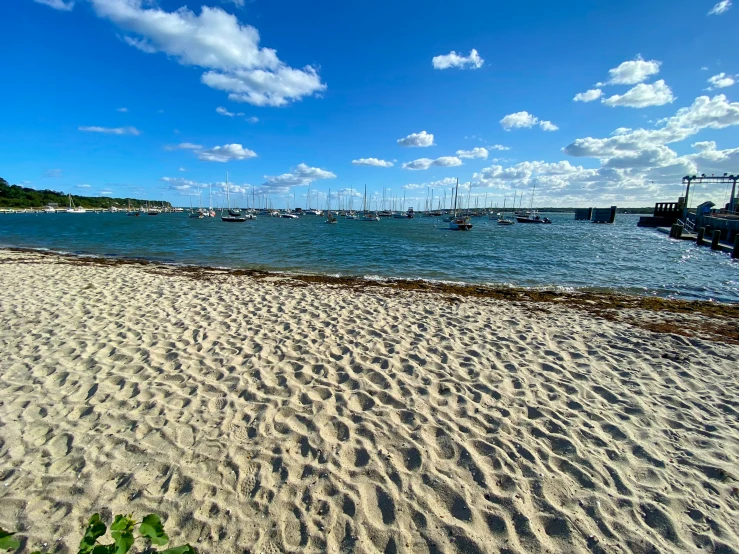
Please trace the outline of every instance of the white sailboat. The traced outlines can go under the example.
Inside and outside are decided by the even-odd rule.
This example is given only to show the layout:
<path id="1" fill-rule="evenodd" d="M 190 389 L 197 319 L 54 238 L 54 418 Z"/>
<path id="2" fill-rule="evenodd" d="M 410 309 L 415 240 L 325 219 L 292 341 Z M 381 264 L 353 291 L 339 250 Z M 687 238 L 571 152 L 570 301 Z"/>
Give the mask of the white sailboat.
<path id="1" fill-rule="evenodd" d="M 331 196 L 330 188 L 329 190 L 327 204 L 327 218 L 325 222 L 328 224 L 335 224 L 339 221 L 338 220 L 336 216 L 332 214 L 331 209 L 330 194 Z"/>
<path id="2" fill-rule="evenodd" d="M 86 213 L 86 212 L 85 208 L 81 207 L 75 207 L 74 201 L 73 200 L 71 194 L 68 195 L 69 201 L 69 206 L 67 210 L 66 209 L 66 213 Z"/>
<path id="3" fill-rule="evenodd" d="M 363 214 L 361 220 L 364 221 L 378 221 L 381 219 L 375 214 L 367 211 L 367 200 L 366 183 L 365 188 L 363 204 Z"/>

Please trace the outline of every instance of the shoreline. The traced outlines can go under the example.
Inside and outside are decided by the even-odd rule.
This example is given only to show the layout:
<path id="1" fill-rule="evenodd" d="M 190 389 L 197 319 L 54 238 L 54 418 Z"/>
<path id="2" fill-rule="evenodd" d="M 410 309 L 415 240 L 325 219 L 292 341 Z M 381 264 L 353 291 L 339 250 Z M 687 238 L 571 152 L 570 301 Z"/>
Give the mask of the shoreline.
<path id="1" fill-rule="evenodd" d="M 391 278 L 375 279 L 363 277 L 292 273 L 253 269 L 244 269 L 160 262 L 142 258 L 115 257 L 57 252 L 52 250 L 16 247 L 0 247 L 0 251 L 39 254 L 71 265 L 109 267 L 126 266 L 141 267 L 151 271 L 203 281 L 230 277 L 269 281 L 276 284 L 291 287 L 317 285 L 337 287 L 358 292 L 369 289 L 411 292 L 439 296 L 446 302 L 458 302 L 464 299 L 492 300 L 515 303 L 538 304 L 543 310 L 548 306 L 562 305 L 609 320 L 626 322 L 652 332 L 672 333 L 688 337 L 698 334 L 710 340 L 739 344 L 739 303 L 726 303 L 702 300 L 691 300 L 591 290 L 568 291 L 491 285 L 452 283 L 419 279 L 403 279 Z M 667 321 L 656 324 L 649 318 L 633 318 L 641 312 L 649 312 L 671 314 Z M 631 319 L 621 316 L 621 312 L 629 313 Z"/>
<path id="2" fill-rule="evenodd" d="M 523 553 L 665 552 L 727 551 L 739 542 L 739 421 L 738 344 L 700 332 L 688 338 L 672 332 L 713 322 L 736 323 L 735 306 L 704 306 L 701 314 L 689 303 L 642 304 L 631 298 L 597 300 L 592 296 L 450 288 L 420 283 L 384 283 L 178 267 L 142 262 L 66 257 L 48 253 L 0 250 L 0 456 L 3 461 L 0 527 L 20 531 L 30 550 L 75 551 L 89 515 L 100 511 L 109 524 L 111 513 L 160 514 L 174 544 L 189 542 L 202 553 L 275 552 Z"/>

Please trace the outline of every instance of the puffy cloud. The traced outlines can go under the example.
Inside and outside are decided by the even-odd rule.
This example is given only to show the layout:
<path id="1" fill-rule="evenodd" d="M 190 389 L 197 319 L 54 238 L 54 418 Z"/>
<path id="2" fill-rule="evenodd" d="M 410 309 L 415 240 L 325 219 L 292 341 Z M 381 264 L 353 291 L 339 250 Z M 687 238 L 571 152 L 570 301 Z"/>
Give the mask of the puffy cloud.
<path id="1" fill-rule="evenodd" d="M 236 113 L 228 111 L 226 108 L 218 106 L 215 111 L 219 114 L 222 115 L 229 117 L 243 116 L 245 114 L 241 113 Z"/>
<path id="2" fill-rule="evenodd" d="M 450 68 L 471 69 L 478 69 L 482 67 L 484 60 L 479 55 L 476 49 L 471 49 L 469 56 L 460 55 L 453 51 L 446 55 L 435 56 L 432 60 L 433 68 L 441 70 Z"/>
<path id="3" fill-rule="evenodd" d="M 252 116 L 246 119 L 250 123 L 254 124 L 258 122 L 259 122 L 259 118 L 255 116 Z"/>
<path id="4" fill-rule="evenodd" d="M 121 108 L 117 108 L 116 112 L 117 111 L 123 113 L 127 113 L 129 110 L 127 108 L 123 107 Z"/>
<path id="5" fill-rule="evenodd" d="M 392 167 L 393 163 L 392 162 L 375 158 L 359 158 L 361 159 L 352 160 L 353 165 L 369 166 L 382 167 Z"/>
<path id="6" fill-rule="evenodd" d="M 691 147 L 701 152 L 716 150 L 716 141 L 700 141 L 692 144 Z"/>
<path id="7" fill-rule="evenodd" d="M 459 157 L 453 156 L 444 156 L 436 159 L 422 158 L 409 162 L 403 163 L 402 168 L 410 170 L 426 170 L 433 166 L 444 167 L 450 167 L 462 165 L 462 161 Z"/>
<path id="8" fill-rule="evenodd" d="M 493 150 L 505 151 L 510 150 L 510 147 L 498 144 L 494 144 L 496 145 L 488 146 L 488 149 Z"/>
<path id="9" fill-rule="evenodd" d="M 725 88 L 734 85 L 736 76 L 730 76 L 723 72 L 720 73 L 709 78 L 707 81 L 714 88 Z"/>
<path id="10" fill-rule="evenodd" d="M 342 197 L 363 197 L 363 193 L 353 188 L 343 188 L 339 190 L 337 194 Z"/>
<path id="11" fill-rule="evenodd" d="M 691 106 L 680 108 L 674 116 L 659 121 L 655 129 L 618 129 L 610 138 L 594 138 L 590 137 L 578 139 L 563 149 L 564 153 L 577 157 L 590 157 L 604 159 L 631 153 L 684 140 L 704 129 L 719 129 L 731 126 L 739 125 L 739 102 L 729 102 L 725 95 L 717 95 L 712 98 L 701 96 L 695 99 Z"/>
<path id="12" fill-rule="evenodd" d="M 301 69 L 291 68 L 279 59 L 274 49 L 259 47 L 260 37 L 256 28 L 240 23 L 236 17 L 216 7 L 202 6 L 199 16 L 185 7 L 173 12 L 168 12 L 158 7 L 144 8 L 145 0 L 90 0 L 98 16 L 109 20 L 135 35 L 124 37 L 128 43 L 147 53 L 162 52 L 174 58 L 183 65 L 198 66 L 207 69 L 200 79 L 206 85 L 229 93 L 229 99 L 261 106 L 283 106 L 291 102 L 320 92 L 326 89 L 315 69 L 309 65 Z"/>
<path id="13" fill-rule="evenodd" d="M 460 158 L 478 158 L 487 159 L 489 153 L 487 149 L 482 147 L 477 147 L 467 151 L 463 150 L 458 150 L 455 155 Z"/>
<path id="14" fill-rule="evenodd" d="M 84 132 L 91 132 L 107 134 L 124 135 L 132 135 L 136 136 L 140 134 L 140 131 L 134 127 L 127 127 L 109 128 L 97 126 L 81 126 L 77 129 Z"/>
<path id="15" fill-rule="evenodd" d="M 572 101 L 581 102 L 590 102 L 599 99 L 603 93 L 601 89 L 595 88 L 597 89 L 592 89 L 585 92 L 576 94 Z"/>
<path id="16" fill-rule="evenodd" d="M 634 60 L 626 61 L 622 63 L 618 66 L 609 70 L 610 79 L 605 83 L 599 83 L 595 86 L 612 85 L 633 85 L 643 82 L 651 76 L 659 73 L 662 62 L 654 60 L 646 61 L 639 54 Z"/>
<path id="17" fill-rule="evenodd" d="M 714 5 L 707 15 L 720 15 L 724 13 L 729 10 L 732 5 L 731 0 L 722 0 Z"/>
<path id="18" fill-rule="evenodd" d="M 424 130 L 419 133 L 413 133 L 403 138 L 397 140 L 397 143 L 402 146 L 411 147 L 431 147 L 434 143 L 434 135 L 429 133 Z"/>
<path id="19" fill-rule="evenodd" d="M 66 11 L 71 11 L 76 3 L 72 0 L 66 2 L 63 0 L 33 0 L 37 3 L 45 5 L 57 10 Z"/>
<path id="20" fill-rule="evenodd" d="M 651 84 L 640 83 L 622 95 L 614 95 L 608 98 L 602 99 L 603 104 L 613 107 L 617 106 L 637 108 L 641 108 L 653 106 L 659 106 L 673 102 L 675 98 L 670 87 L 666 84 L 664 80 L 659 80 Z"/>
<path id="21" fill-rule="evenodd" d="M 183 167 L 180 167 L 179 170 L 180 172 L 184 172 L 188 171 Z"/>
<path id="22" fill-rule="evenodd" d="M 537 125 L 544 131 L 554 131 L 558 130 L 558 127 L 550 121 L 541 120 L 537 117 L 525 111 L 510 114 L 501 119 L 500 123 L 507 132 L 514 128 L 530 128 Z"/>
<path id="23" fill-rule="evenodd" d="M 103 190 L 99 191 L 99 194 L 104 196 L 108 196 L 112 195 L 113 191 L 109 190 Z"/>
<path id="24" fill-rule="evenodd" d="M 249 149 L 245 149 L 241 144 L 229 144 L 222 146 L 217 146 L 207 149 L 197 149 L 197 158 L 202 161 L 217 162 L 226 162 L 230 161 L 250 159 L 258 156 L 255 152 Z"/>
<path id="25" fill-rule="evenodd" d="M 290 187 L 297 186 L 306 186 L 315 181 L 321 179 L 333 179 L 337 176 L 332 172 L 319 168 L 309 166 L 303 163 L 296 166 L 290 173 L 286 173 L 278 176 L 265 176 L 265 181 L 261 186 L 269 192 L 278 193 L 285 193 L 289 191 Z"/>

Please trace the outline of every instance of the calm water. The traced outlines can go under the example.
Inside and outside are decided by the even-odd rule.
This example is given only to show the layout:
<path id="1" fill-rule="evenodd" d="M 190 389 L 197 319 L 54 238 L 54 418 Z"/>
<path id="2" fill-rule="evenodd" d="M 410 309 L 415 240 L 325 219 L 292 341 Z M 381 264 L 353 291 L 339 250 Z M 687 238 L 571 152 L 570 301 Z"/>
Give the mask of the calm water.
<path id="1" fill-rule="evenodd" d="M 654 230 L 636 228 L 637 216 L 618 215 L 615 225 L 599 225 L 575 221 L 572 214 L 550 215 L 553 225 L 516 225 L 505 227 L 483 218 L 473 218 L 474 228 L 470 233 L 447 231 L 440 218 L 386 219 L 376 223 L 340 219 L 337 225 L 325 225 L 323 217 L 307 216 L 297 220 L 264 217 L 244 223 L 222 223 L 219 218 L 189 219 L 186 214 L 128 217 L 124 214 L 58 214 L 0 214 L 0 246 L 22 246 L 93 255 L 139 257 L 168 262 L 297 272 L 382 277 L 393 277 L 503 284 L 532 287 L 556 287 L 616 290 L 622 292 L 725 301 L 739 301 L 739 264 L 724 253 L 716 253 L 688 242 L 670 240 Z"/>

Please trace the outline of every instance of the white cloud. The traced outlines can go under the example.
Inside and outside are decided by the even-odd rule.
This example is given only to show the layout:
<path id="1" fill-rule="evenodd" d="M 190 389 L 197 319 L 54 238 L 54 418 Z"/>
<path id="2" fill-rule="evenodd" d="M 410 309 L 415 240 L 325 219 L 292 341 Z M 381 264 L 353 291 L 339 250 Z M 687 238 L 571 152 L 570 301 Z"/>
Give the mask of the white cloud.
<path id="1" fill-rule="evenodd" d="M 716 150 L 716 141 L 700 141 L 692 144 L 691 143 L 691 147 L 701 152 L 705 151 Z"/>
<path id="2" fill-rule="evenodd" d="M 180 172 L 184 172 L 188 171 L 183 167 L 180 167 L 179 170 Z"/>
<path id="3" fill-rule="evenodd" d="M 602 99 L 603 104 L 614 107 L 617 106 L 637 108 L 641 108 L 653 106 L 659 106 L 673 102 L 675 98 L 670 87 L 666 84 L 664 80 L 659 80 L 651 84 L 642 83 L 635 86 L 622 95 L 614 95 L 608 98 Z"/>
<path id="4" fill-rule="evenodd" d="M 709 68 L 707 66 L 703 66 L 699 69 L 701 69 L 701 71 L 708 71 Z"/>
<path id="5" fill-rule="evenodd" d="M 425 183 L 421 184 L 411 184 L 403 185 L 401 188 L 405 190 L 410 190 L 422 188 L 438 188 L 448 186 L 452 186 L 456 184 L 456 179 L 454 178 L 448 177 L 443 179 Z"/>
<path id="6" fill-rule="evenodd" d="M 659 121 L 653 129 L 637 129 L 619 128 L 607 138 L 579 138 L 562 150 L 570 156 L 597 158 L 601 168 L 594 170 L 584 170 L 581 175 L 588 176 L 587 171 L 597 172 L 587 178 L 590 192 L 600 191 L 601 195 L 607 189 L 612 198 L 626 198 L 630 203 L 640 197 L 650 202 L 656 197 L 670 197 L 680 195 L 681 177 L 687 174 L 734 172 L 739 164 L 739 148 L 718 150 L 714 141 L 699 141 L 692 144 L 696 153 L 680 156 L 667 145 L 680 142 L 704 130 L 739 126 L 739 102 L 730 103 L 724 95 L 717 95 L 712 98 L 702 96 L 695 99 L 692 105 L 681 108 L 672 116 Z"/>
<path id="7" fill-rule="evenodd" d="M 229 99 L 261 106 L 281 106 L 327 89 L 312 66 L 299 69 L 291 68 L 279 59 L 275 50 L 259 46 L 260 38 L 258 30 L 250 25 L 241 24 L 236 17 L 219 8 L 202 6 L 199 16 L 185 7 L 170 13 L 156 6 L 149 8 L 143 7 L 150 4 L 142 0 L 90 0 L 98 16 L 108 19 L 134 35 L 124 37 L 128 43 L 145 52 L 162 52 L 174 58 L 183 65 L 198 66 L 207 69 L 200 79 L 206 85 L 229 93 Z"/>
<path id="8" fill-rule="evenodd" d="M 413 147 L 431 147 L 434 143 L 434 135 L 429 133 L 424 130 L 419 133 L 413 133 L 401 139 L 397 139 L 397 143 L 402 146 Z"/>
<path id="9" fill-rule="evenodd" d="M 442 167 L 452 167 L 462 165 L 462 161 L 459 157 L 453 156 L 444 156 L 436 159 L 422 158 L 409 162 L 403 163 L 402 168 L 410 170 L 426 170 L 433 166 Z"/>
<path id="10" fill-rule="evenodd" d="M 87 189 L 91 188 L 91 185 L 87 184 L 79 184 L 81 185 L 76 185 L 75 188 L 82 189 Z"/>
<path id="11" fill-rule="evenodd" d="M 442 70 L 450 68 L 471 69 L 478 69 L 483 66 L 484 61 L 479 55 L 476 49 L 471 49 L 469 56 L 460 55 L 453 51 L 446 55 L 435 56 L 432 60 L 433 68 Z"/>
<path id="12" fill-rule="evenodd" d="M 392 162 L 375 158 L 359 158 L 361 159 L 352 160 L 353 165 L 369 166 L 382 167 L 392 167 L 393 163 Z"/>
<path id="13" fill-rule="evenodd" d="M 44 172 L 44 177 L 56 178 L 60 178 L 62 175 L 62 170 L 60 169 L 51 169 Z"/>
<path id="14" fill-rule="evenodd" d="M 241 144 L 229 144 L 222 146 L 217 146 L 207 149 L 197 149 L 197 158 L 202 161 L 217 162 L 226 162 L 230 161 L 251 159 L 257 156 L 255 152 L 249 149 L 245 149 Z"/>
<path id="15" fill-rule="evenodd" d="M 321 179 L 332 179 L 337 178 L 335 174 L 329 171 L 319 168 L 311 167 L 302 163 L 293 168 L 292 172 L 276 176 L 265 176 L 265 181 L 262 185 L 263 188 L 272 193 L 287 193 L 294 186 L 306 186 L 314 181 Z"/>
<path id="16" fill-rule="evenodd" d="M 127 108 L 123 107 L 121 108 L 117 108 L 116 112 L 117 111 L 123 113 L 127 113 L 129 110 Z"/>
<path id="17" fill-rule="evenodd" d="M 236 6 L 239 7 L 243 7 L 245 3 L 245 0 L 224 0 L 224 1 L 232 3 Z"/>
<path id="18" fill-rule="evenodd" d="M 714 5 L 712 9 L 708 13 L 707 15 L 719 15 L 724 13 L 729 10 L 732 5 L 731 0 L 722 0 Z"/>
<path id="19" fill-rule="evenodd" d="M 255 116 L 252 116 L 246 119 L 250 123 L 254 124 L 258 122 L 259 122 L 259 118 Z"/>
<path id="20" fill-rule="evenodd" d="M 725 88 L 734 85 L 736 76 L 730 76 L 723 72 L 720 73 L 709 78 L 707 82 L 712 85 L 713 88 Z"/>
<path id="21" fill-rule="evenodd" d="M 72 0 L 65 2 L 62 0 L 33 0 L 36 2 L 48 6 L 57 10 L 66 11 L 71 11 L 76 3 Z"/>
<path id="22" fill-rule="evenodd" d="M 170 145 L 164 146 L 165 150 L 199 150 L 203 148 L 202 145 L 186 142 L 175 145 Z"/>
<path id="23" fill-rule="evenodd" d="M 510 147 L 498 144 L 494 144 L 496 145 L 488 146 L 488 149 L 492 150 L 505 151 L 511 150 L 510 149 Z"/>
<path id="24" fill-rule="evenodd" d="M 97 126 L 81 126 L 77 129 L 84 132 L 92 132 L 105 134 L 124 135 L 132 135 L 136 136 L 140 134 L 140 131 L 134 127 L 127 127 L 109 128 Z"/>
<path id="25" fill-rule="evenodd" d="M 110 190 L 103 190 L 99 191 L 99 194 L 104 196 L 108 196 L 112 195 L 112 191 Z"/>
<path id="26" fill-rule="evenodd" d="M 471 150 L 467 151 L 463 150 L 458 150 L 456 153 L 457 157 L 462 158 L 478 158 L 487 159 L 489 153 L 487 149 L 480 147 L 476 147 Z"/>
<path id="27" fill-rule="evenodd" d="M 603 93 L 601 89 L 595 88 L 597 89 L 592 89 L 585 92 L 576 94 L 572 101 L 581 102 L 590 102 L 596 100 L 601 97 Z"/>
<path id="28" fill-rule="evenodd" d="M 226 108 L 218 106 L 215 111 L 219 114 L 222 115 L 229 117 L 242 116 L 245 114 L 241 113 L 235 113 L 228 111 Z"/>
<path id="29" fill-rule="evenodd" d="M 599 83 L 595 86 L 612 85 L 633 85 L 643 82 L 651 76 L 659 73 L 662 62 L 654 60 L 646 61 L 639 54 L 634 60 L 622 62 L 618 67 L 609 70 L 610 79 L 605 83 Z"/>
<path id="30" fill-rule="evenodd" d="M 514 128 L 530 128 L 538 124 L 543 131 L 554 131 L 558 130 L 558 127 L 550 121 L 541 120 L 537 117 L 525 111 L 515 113 L 506 115 L 505 117 L 500 120 L 500 123 L 507 132 Z"/>

